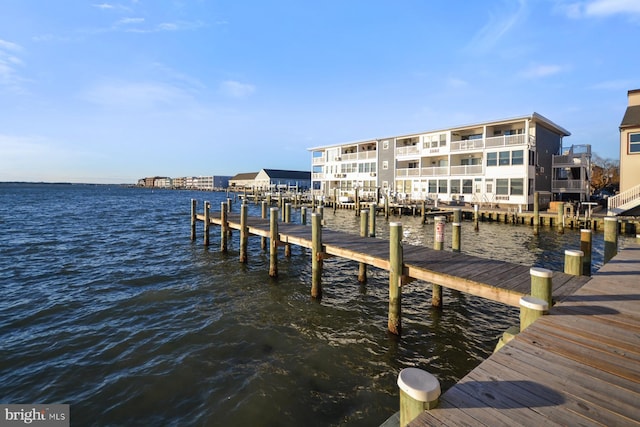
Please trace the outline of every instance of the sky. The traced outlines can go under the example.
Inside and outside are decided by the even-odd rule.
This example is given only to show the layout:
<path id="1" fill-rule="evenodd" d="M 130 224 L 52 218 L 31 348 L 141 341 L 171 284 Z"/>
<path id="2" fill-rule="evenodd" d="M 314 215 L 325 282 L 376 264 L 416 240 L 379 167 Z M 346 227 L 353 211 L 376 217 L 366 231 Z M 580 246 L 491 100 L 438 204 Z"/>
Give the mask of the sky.
<path id="1" fill-rule="evenodd" d="M 627 103 L 627 90 L 640 89 L 640 0 L 326 0 L 309 2 L 289 0 L 144 0 L 98 1 L 0 0 L 0 181 L 53 181 L 103 183 L 133 183 L 145 176 L 231 175 L 269 169 L 311 170 L 311 147 L 414 133 L 538 113 L 573 133 L 563 145 L 591 144 L 593 153 L 603 158 L 619 159 L 619 128 Z"/>

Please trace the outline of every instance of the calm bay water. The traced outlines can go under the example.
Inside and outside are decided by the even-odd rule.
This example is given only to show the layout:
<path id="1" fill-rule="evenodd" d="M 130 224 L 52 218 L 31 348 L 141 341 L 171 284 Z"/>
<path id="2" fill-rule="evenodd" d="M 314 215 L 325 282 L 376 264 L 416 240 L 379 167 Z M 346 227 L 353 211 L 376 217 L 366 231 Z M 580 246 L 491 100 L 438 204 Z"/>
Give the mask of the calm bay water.
<path id="1" fill-rule="evenodd" d="M 322 301 L 310 300 L 311 266 L 308 252 L 295 247 L 291 258 L 280 257 L 278 280 L 268 278 L 268 254 L 261 251 L 258 237 L 250 237 L 249 264 L 239 264 L 236 232 L 226 255 L 219 252 L 219 229 L 212 228 L 212 245 L 207 249 L 202 244 L 200 223 L 197 243 L 189 240 L 189 199 L 208 200 L 217 208 L 226 194 L 179 191 L 158 191 L 110 186 L 70 185 L 0 184 L 0 403 L 70 403 L 72 425 L 373 426 L 381 423 L 398 409 L 397 373 L 404 367 L 417 366 L 437 375 L 445 390 L 489 355 L 503 329 L 517 322 L 517 310 L 445 289 L 443 311 L 430 308 L 430 286 L 416 281 L 403 288 L 403 336 L 399 339 L 386 334 L 388 274 L 371 268 L 367 286 L 357 283 L 357 264 L 336 258 L 325 261 Z M 481 223 L 477 234 L 468 222 L 463 223 L 463 253 L 562 270 L 564 248 L 579 248 L 579 234 L 573 230 L 559 236 L 546 228 L 535 238 L 530 227 Z M 404 242 L 433 244 L 433 225 L 423 225 L 414 217 L 393 218 L 403 223 Z M 325 211 L 327 227 L 358 233 L 359 221 L 352 211 Z M 602 264 L 602 234 L 594 233 L 594 268 Z M 377 236 L 388 236 L 384 218 L 378 217 Z M 259 215 L 259 206 L 250 205 L 250 214 Z"/>

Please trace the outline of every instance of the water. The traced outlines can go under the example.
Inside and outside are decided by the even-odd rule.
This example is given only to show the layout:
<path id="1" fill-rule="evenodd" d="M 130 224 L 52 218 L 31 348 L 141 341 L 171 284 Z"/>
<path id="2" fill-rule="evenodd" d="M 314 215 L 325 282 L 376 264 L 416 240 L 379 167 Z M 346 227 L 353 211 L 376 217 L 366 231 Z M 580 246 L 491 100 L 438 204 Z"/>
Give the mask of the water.
<path id="1" fill-rule="evenodd" d="M 517 310 L 460 293 L 444 291 L 444 311 L 431 309 L 429 285 L 416 281 L 403 288 L 403 336 L 399 339 L 387 334 L 388 275 L 370 267 L 368 285 L 357 283 L 357 264 L 336 258 L 325 261 L 323 299 L 319 302 L 310 299 L 311 265 L 308 252 L 295 247 L 291 259 L 280 258 L 278 279 L 268 278 L 269 255 L 261 251 L 259 238 L 250 237 L 249 264 L 238 263 L 238 233 L 234 234 L 228 254 L 219 253 L 219 228 L 212 228 L 212 246 L 207 250 L 202 244 L 200 223 L 197 243 L 190 242 L 189 199 L 208 200 L 218 207 L 225 194 L 178 191 L 154 191 L 113 186 L 0 184 L 0 403 L 70 403 L 72 425 L 150 425 L 377 426 L 398 409 L 397 373 L 404 367 L 417 366 L 437 375 L 445 390 L 489 355 L 503 329 L 517 322 Z M 561 270 L 564 249 L 579 247 L 579 233 L 570 231 L 560 236 L 544 228 L 540 237 L 532 236 L 531 227 L 482 223 L 478 234 L 467 221 L 463 225 L 462 252 Z M 422 225 L 416 218 L 402 217 L 405 243 L 433 242 L 433 225 Z M 328 227 L 357 233 L 360 224 L 353 211 L 325 212 Z M 602 264 L 602 235 L 594 233 L 594 265 Z M 376 234 L 381 237 L 387 236 L 387 224 L 379 216 Z M 250 205 L 250 214 L 259 215 L 259 206 Z"/>

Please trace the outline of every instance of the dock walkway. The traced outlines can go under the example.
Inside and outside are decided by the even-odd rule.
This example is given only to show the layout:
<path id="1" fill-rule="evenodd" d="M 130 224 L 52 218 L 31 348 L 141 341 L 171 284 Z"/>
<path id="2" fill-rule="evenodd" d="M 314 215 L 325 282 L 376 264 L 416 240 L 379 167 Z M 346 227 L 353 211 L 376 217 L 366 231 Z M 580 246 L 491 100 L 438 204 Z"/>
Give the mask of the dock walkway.
<path id="1" fill-rule="evenodd" d="M 553 425 L 588 426 L 640 426 L 640 245 L 636 244 L 623 250 L 600 269 L 586 285 L 550 310 L 550 314 L 539 319 L 442 395 L 438 408 L 424 412 L 408 425 L 413 426 L 503 426 L 526 425 L 530 426 Z"/>
<path id="2" fill-rule="evenodd" d="M 520 297 L 530 293 L 530 266 L 472 256 L 457 252 L 439 251 L 428 247 L 411 245 L 403 243 L 403 253 L 404 261 L 403 274 L 408 280 L 415 279 L 424 281 L 519 308 Z M 361 236 L 323 228 L 322 233 L 323 252 L 330 256 L 336 256 L 370 265 L 384 270 L 389 271 L 389 241 L 377 238 Z M 280 242 L 307 248 L 312 248 L 312 231 L 310 226 L 279 222 L 278 227 Z M 554 272 L 552 281 L 554 301 L 560 301 L 572 294 L 589 280 L 589 277 L 568 275 L 562 272 Z M 270 237 L 270 220 L 251 216 L 246 220 L 249 234 L 265 237 Z M 228 227 L 238 230 L 241 228 L 239 215 L 229 213 L 227 219 Z M 219 213 L 211 212 L 210 224 L 222 225 Z M 197 219 L 203 221 L 204 215 L 198 214 Z"/>

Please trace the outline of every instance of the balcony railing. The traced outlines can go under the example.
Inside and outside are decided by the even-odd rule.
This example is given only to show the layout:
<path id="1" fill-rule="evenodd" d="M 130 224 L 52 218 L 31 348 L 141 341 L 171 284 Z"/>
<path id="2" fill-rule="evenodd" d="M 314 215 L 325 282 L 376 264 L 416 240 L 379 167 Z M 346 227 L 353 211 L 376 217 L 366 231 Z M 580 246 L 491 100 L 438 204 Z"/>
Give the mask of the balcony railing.
<path id="1" fill-rule="evenodd" d="M 483 165 L 460 165 L 458 166 L 451 166 L 451 175 L 481 175 L 483 172 Z"/>
<path id="2" fill-rule="evenodd" d="M 552 180 L 552 192 L 588 192 L 589 183 L 584 180 Z"/>
<path id="3" fill-rule="evenodd" d="M 527 140 L 525 134 L 520 134 L 516 135 L 511 135 L 497 136 L 478 139 L 459 141 L 452 141 L 450 144 L 450 149 L 452 152 L 457 151 L 462 151 L 479 150 L 487 148 L 516 145 L 521 145 L 525 144 Z M 534 144 L 535 139 L 530 135 L 529 141 Z"/>
<path id="4" fill-rule="evenodd" d="M 416 145 L 411 145 L 413 146 L 397 147 L 396 151 L 396 155 L 398 156 L 402 156 L 419 155 L 420 153 L 420 148 Z"/>
<path id="5" fill-rule="evenodd" d="M 420 176 L 420 169 L 418 168 L 401 168 L 403 169 L 397 169 L 395 174 L 399 177 L 414 176 Z"/>
<path id="6" fill-rule="evenodd" d="M 581 167 L 579 166 L 588 167 L 589 165 L 589 158 L 585 154 L 581 155 L 554 155 L 552 158 L 552 163 L 554 167 Z"/>
<path id="7" fill-rule="evenodd" d="M 312 165 L 313 164 L 323 164 L 325 163 L 325 159 L 324 156 L 322 157 L 313 157 Z"/>
<path id="8" fill-rule="evenodd" d="M 484 139 L 473 139 L 475 140 L 453 141 L 451 143 L 451 151 L 459 151 L 476 150 L 484 148 Z"/>
<path id="9" fill-rule="evenodd" d="M 425 167 L 420 169 L 422 177 L 423 176 L 441 176 L 448 175 L 449 173 L 449 169 L 446 165 L 441 167 Z"/>

